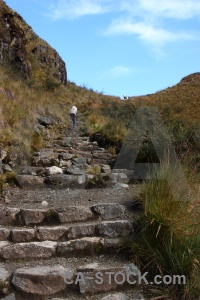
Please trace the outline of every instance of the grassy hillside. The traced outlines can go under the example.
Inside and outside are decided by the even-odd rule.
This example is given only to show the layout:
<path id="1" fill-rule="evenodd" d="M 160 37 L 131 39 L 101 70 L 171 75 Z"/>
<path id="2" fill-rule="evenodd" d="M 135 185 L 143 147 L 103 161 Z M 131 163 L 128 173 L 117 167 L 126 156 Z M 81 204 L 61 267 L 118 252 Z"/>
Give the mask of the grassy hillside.
<path id="1" fill-rule="evenodd" d="M 11 9 L 1 0 L 0 1 L 0 44 L 3 45 L 0 49 L 0 146 L 7 147 L 21 145 L 26 149 L 26 144 L 32 133 L 32 129 L 36 120 L 36 115 L 51 115 L 67 124 L 69 107 L 72 103 L 77 105 L 78 109 L 82 114 L 86 121 L 86 125 L 85 132 L 90 135 L 97 133 L 101 133 L 107 140 L 111 152 L 119 150 L 128 130 L 136 109 L 140 106 L 157 106 L 161 113 L 163 119 L 174 135 L 174 142 L 178 145 L 189 141 L 193 148 L 199 145 L 197 128 L 200 124 L 200 110 L 199 106 L 200 98 L 200 73 L 191 74 L 184 78 L 177 84 L 162 91 L 157 92 L 154 94 L 137 97 L 132 97 L 128 100 L 123 101 L 116 97 L 108 96 L 99 93 L 85 87 L 79 87 L 74 83 L 66 80 L 66 73 L 65 64 L 62 60 L 57 52 L 35 34 L 32 29 L 23 19 L 19 14 Z M 15 44 L 14 40 L 20 42 Z M 57 74 L 62 74 L 61 78 Z"/>
<path id="2" fill-rule="evenodd" d="M 169 120 L 180 119 L 184 121 L 191 121 L 195 122 L 200 123 L 200 73 L 195 73 L 185 77 L 176 85 L 168 88 L 162 91 L 160 91 L 154 94 L 140 97 L 134 97 L 132 98 L 134 102 L 140 102 L 141 104 L 146 103 L 149 105 L 153 105 L 158 106 L 162 113 L 165 118 Z"/>

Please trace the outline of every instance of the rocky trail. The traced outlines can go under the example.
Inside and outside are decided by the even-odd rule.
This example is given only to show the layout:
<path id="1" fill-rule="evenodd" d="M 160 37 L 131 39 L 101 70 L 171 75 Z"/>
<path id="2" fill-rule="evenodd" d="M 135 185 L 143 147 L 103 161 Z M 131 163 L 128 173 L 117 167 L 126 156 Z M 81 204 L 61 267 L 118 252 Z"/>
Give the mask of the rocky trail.
<path id="1" fill-rule="evenodd" d="M 138 186 L 128 183 L 131 175 L 129 170 L 117 170 L 111 167 L 114 163 L 116 156 L 108 153 L 95 142 L 91 142 L 87 136 L 82 136 L 79 126 L 81 122 L 80 120 L 75 129 L 60 127 L 52 139 L 50 135 L 44 149 L 34 153 L 29 166 L 21 166 L 17 179 L 20 187 L 12 187 L 6 189 L 0 203 L 0 299 L 8 300 L 43 299 L 59 300 L 72 299 L 131 300 L 144 299 L 141 293 L 135 285 L 131 284 L 131 273 L 137 272 L 137 268 L 124 256 L 118 254 L 121 244 L 121 238 L 133 235 L 135 221 L 137 220 L 138 212 L 132 205 L 133 194 L 137 194 Z M 39 128 L 49 133 L 48 129 L 50 125 L 47 121 Z"/>

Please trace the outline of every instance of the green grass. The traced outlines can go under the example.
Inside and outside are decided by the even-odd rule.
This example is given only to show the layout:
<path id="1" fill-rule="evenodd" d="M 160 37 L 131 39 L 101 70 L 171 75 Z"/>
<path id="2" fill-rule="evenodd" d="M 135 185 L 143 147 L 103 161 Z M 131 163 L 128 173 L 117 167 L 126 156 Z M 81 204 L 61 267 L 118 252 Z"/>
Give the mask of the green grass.
<path id="1" fill-rule="evenodd" d="M 183 199 L 183 195 L 179 192 L 175 193 L 170 188 L 169 182 L 173 181 L 177 183 L 178 190 L 181 191 L 185 189 L 184 183 L 181 182 L 180 172 L 172 167 L 170 164 L 165 162 L 161 166 L 160 170 L 155 171 L 157 179 L 149 179 L 143 186 L 139 200 L 143 208 L 143 214 L 138 224 L 139 232 L 137 239 L 134 241 L 124 241 L 124 248 L 129 250 L 132 258 L 141 270 L 149 272 L 150 276 L 161 275 L 161 276 L 168 275 L 184 275 L 186 278 L 186 285 L 163 285 L 161 290 L 171 299 L 192 300 L 197 299 L 200 292 L 200 224 L 199 220 L 200 216 L 199 189 L 199 182 L 194 186 L 195 179 L 193 182 L 193 188 L 192 193 L 187 193 L 187 198 Z M 166 180 L 158 179 L 164 175 Z M 190 180 L 196 175 L 190 175 Z"/>

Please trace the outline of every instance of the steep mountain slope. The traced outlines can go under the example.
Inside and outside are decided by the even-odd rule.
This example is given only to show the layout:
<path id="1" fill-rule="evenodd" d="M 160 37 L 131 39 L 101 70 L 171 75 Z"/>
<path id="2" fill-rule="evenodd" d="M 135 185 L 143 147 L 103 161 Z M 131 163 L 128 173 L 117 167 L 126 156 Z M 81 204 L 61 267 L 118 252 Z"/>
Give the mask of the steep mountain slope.
<path id="1" fill-rule="evenodd" d="M 8 7 L 4 1 L 0 0 L 0 62 L 5 64 L 10 63 L 15 70 L 19 71 L 24 78 L 31 79 L 33 83 L 42 82 L 48 79 L 65 84 L 67 81 L 67 75 L 64 61 L 61 58 L 57 52 L 48 45 L 45 41 L 41 39 L 34 33 L 32 29 L 23 19 L 19 14 Z"/>

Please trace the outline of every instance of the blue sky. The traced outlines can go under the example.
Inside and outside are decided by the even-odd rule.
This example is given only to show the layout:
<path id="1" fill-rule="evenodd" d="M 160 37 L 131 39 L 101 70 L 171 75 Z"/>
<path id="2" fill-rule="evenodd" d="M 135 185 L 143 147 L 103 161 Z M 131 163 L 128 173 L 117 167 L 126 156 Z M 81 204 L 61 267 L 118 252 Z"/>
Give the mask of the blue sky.
<path id="1" fill-rule="evenodd" d="M 51 46 L 57 50 L 66 64 L 69 80 L 81 86 L 85 86 L 106 94 L 120 96 L 132 96 L 150 94 L 176 84 L 185 76 L 200 71 L 200 0 L 194 0 L 5 0 L 8 6 L 17 11 L 41 38 L 45 39 Z"/>

